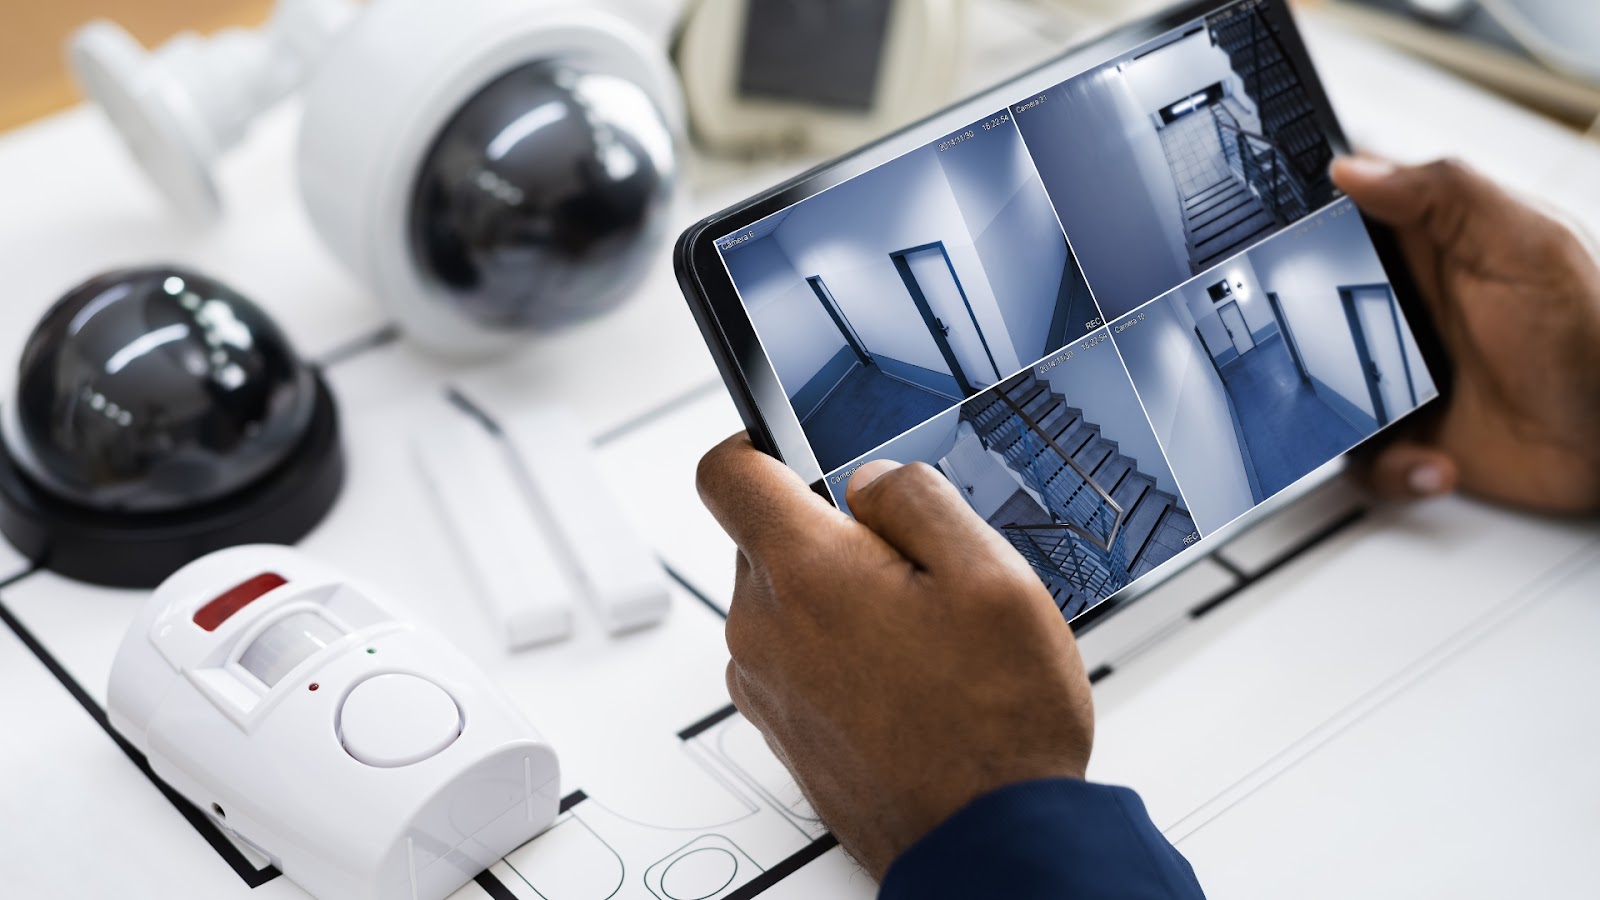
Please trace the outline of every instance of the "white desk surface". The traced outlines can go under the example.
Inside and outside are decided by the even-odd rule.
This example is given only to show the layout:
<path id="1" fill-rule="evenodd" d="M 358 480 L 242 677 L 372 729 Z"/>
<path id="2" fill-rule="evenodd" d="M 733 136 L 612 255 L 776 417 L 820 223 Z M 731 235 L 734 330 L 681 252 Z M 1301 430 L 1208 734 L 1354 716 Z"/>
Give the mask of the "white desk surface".
<path id="1" fill-rule="evenodd" d="M 1593 523 L 1541 521 L 1452 500 L 1410 509 L 1378 509 L 1191 624 L 1154 598 L 1085 638 L 1086 652 L 1117 664 L 1097 688 L 1100 723 L 1093 777 L 1135 785 L 1215 897 L 1591 896 L 1591 849 L 1600 844 L 1600 712 L 1591 693 L 1600 676 L 1600 531 Z M 686 589 L 665 626 L 616 640 L 585 618 L 574 641 L 513 656 L 499 650 L 414 474 L 406 442 L 423 405 L 450 383 L 504 406 L 555 402 L 572 408 L 597 439 L 606 473 L 685 587 L 725 605 L 732 551 L 695 499 L 691 473 L 701 451 L 739 425 L 674 284 L 665 251 L 651 284 L 620 314 L 535 343 L 514 358 L 489 366 L 443 366 L 399 345 L 368 352 L 331 368 L 351 464 L 347 494 L 305 548 L 374 582 L 486 663 L 561 752 L 569 786 L 589 794 L 565 825 L 495 869 L 516 897 L 607 896 L 556 861 L 594 851 L 577 829 L 607 835 L 628 873 L 620 897 L 652 897 L 650 864 L 720 828 L 763 870 L 787 858 L 819 833 L 736 717 L 687 742 L 677 732 L 726 705 L 719 617 Z M 70 284 L 109 266 L 167 259 L 215 273 L 271 309 L 309 357 L 382 326 L 382 312 L 314 240 L 291 184 L 292 110 L 276 113 L 224 167 L 225 225 L 198 235 L 172 227 L 98 117 L 77 109 L 0 138 L 0 360 L 14 359 L 39 313 Z M 0 590 L 4 608 L 60 668 L 59 678 L 6 627 L 0 634 L 0 894 L 21 897 L 303 897 L 285 878 L 270 880 L 252 892 L 131 763 L 64 685 L 80 685 L 91 708 L 103 699 L 112 651 L 143 594 L 92 589 L 37 573 Z M 1313 49 L 1342 117 L 1358 144 L 1408 160 L 1456 154 L 1600 233 L 1600 150 L 1560 127 L 1309 18 Z M 873 886 L 835 849 L 776 883 L 763 897 L 870 897 Z M 1254 572 L 1297 536 L 1294 511 L 1218 552 L 1235 567 Z M 718 182 L 700 172 L 682 223 L 778 178 L 772 169 Z M 1200 596 L 1237 587 L 1227 568 L 1205 560 L 1174 584 Z M 0 583 L 26 566 L 0 543 Z M 1172 628 L 1160 642 L 1137 639 L 1164 614 Z"/>

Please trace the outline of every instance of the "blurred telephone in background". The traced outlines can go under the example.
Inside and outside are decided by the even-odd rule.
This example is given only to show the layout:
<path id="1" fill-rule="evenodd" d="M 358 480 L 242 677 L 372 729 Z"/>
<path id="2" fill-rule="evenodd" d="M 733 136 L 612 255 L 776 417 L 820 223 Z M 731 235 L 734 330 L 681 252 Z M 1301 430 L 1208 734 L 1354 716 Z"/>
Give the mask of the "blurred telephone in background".
<path id="1" fill-rule="evenodd" d="M 962 55 L 966 0 L 690 0 L 673 40 L 672 55 L 684 85 L 693 137 L 707 151 L 735 155 L 838 152 L 854 148 L 940 107 L 952 99 Z"/>

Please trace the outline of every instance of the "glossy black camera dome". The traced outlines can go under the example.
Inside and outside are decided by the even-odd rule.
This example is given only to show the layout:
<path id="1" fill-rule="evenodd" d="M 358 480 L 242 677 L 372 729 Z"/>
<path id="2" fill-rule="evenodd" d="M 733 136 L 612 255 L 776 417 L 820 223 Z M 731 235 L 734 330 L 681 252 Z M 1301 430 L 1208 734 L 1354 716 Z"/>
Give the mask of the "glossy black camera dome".
<path id="1" fill-rule="evenodd" d="M 168 266 L 111 271 L 81 284 L 50 308 L 24 346 L 15 394 L 0 400 L 0 532 L 29 559 L 68 578 L 117 587 L 153 587 L 190 560 L 223 547 L 249 543 L 295 543 L 319 523 L 336 501 L 344 479 L 337 410 L 319 375 L 298 357 L 278 327 L 261 309 L 226 286 L 204 275 Z"/>
<path id="2" fill-rule="evenodd" d="M 479 325 L 491 328 L 537 328 L 598 314 L 620 303 L 650 264 L 662 235 L 674 177 L 672 135 L 649 96 L 633 82 L 555 62 L 539 62 L 517 67 L 484 87 L 446 124 L 419 166 L 407 225 L 415 260 L 443 303 Z"/>
<path id="3" fill-rule="evenodd" d="M 49 310 L 24 347 L 15 396 L 6 413 L 4 435 L 10 455 L 35 483 L 58 497 L 87 508 L 108 511 L 147 512 L 189 508 L 222 498 L 252 483 L 281 463 L 304 436 L 311 421 L 315 392 L 312 379 L 275 324 L 254 304 L 213 279 L 180 269 L 157 267 L 110 272 L 80 284 Z"/>

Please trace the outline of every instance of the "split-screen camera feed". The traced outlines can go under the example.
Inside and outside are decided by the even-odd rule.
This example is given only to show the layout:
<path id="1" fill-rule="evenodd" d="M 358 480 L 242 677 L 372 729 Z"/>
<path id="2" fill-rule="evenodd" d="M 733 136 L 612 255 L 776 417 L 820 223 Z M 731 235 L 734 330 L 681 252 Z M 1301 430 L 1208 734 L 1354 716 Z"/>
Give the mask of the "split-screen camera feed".
<path id="1" fill-rule="evenodd" d="M 741 230 L 723 256 L 764 347 L 823 470 L 833 469 L 992 385 L 1083 333 L 1087 322 L 1099 316 L 1021 137 L 1004 111 Z"/>
<path id="2" fill-rule="evenodd" d="M 1328 180 L 1330 114 L 1311 87 L 1294 28 L 1281 4 L 1243 0 L 718 240 L 725 265 L 839 507 L 849 476 L 863 462 L 881 458 L 932 465 L 1030 563 L 1067 618 L 1075 617 L 1438 394 L 1360 214 Z"/>

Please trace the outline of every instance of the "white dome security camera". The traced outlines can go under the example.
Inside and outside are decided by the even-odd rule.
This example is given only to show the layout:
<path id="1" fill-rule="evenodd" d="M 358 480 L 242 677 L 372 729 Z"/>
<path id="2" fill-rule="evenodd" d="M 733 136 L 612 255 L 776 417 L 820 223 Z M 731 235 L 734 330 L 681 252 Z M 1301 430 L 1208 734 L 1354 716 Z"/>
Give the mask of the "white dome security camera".
<path id="1" fill-rule="evenodd" d="M 568 0 L 374 0 L 358 8 L 348 0 L 281 0 L 272 20 L 260 30 L 230 30 L 209 38 L 183 34 L 150 54 L 110 22 L 93 22 L 72 39 L 71 60 L 87 93 L 102 106 L 163 194 L 192 221 L 214 220 L 222 208 L 211 175 L 211 163 L 243 136 L 252 118 L 297 88 L 305 93 L 298 160 L 301 192 L 313 225 L 338 258 L 372 290 L 414 342 L 443 356 L 487 356 L 516 347 L 530 333 L 610 310 L 631 294 L 663 239 L 676 179 L 676 143 L 685 119 L 676 82 L 662 49 L 621 20 Z"/>
<path id="2" fill-rule="evenodd" d="M 307 89 L 298 160 L 302 196 L 323 239 L 387 305 L 411 339 L 446 356 L 476 355 L 510 348 L 524 332 L 610 309 L 635 287 L 663 236 L 675 173 L 674 135 L 682 129 L 681 103 L 665 54 L 620 20 L 581 8 L 507 0 L 377 0 L 358 26 L 346 34 Z"/>

